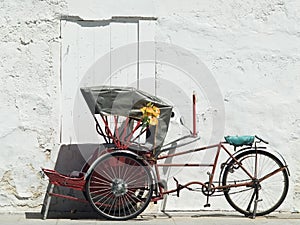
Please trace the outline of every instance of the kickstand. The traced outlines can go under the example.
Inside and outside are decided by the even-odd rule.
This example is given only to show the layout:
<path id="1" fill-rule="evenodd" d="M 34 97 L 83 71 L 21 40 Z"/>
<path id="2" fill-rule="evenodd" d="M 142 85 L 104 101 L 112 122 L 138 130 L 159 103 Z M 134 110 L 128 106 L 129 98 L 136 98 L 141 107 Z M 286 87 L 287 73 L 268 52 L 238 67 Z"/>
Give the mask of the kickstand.
<path id="1" fill-rule="evenodd" d="M 259 199 L 259 189 L 257 188 L 255 188 L 255 193 L 254 208 L 253 213 L 251 217 L 249 218 L 255 219 L 256 215 L 258 202 L 262 201 L 263 200 Z"/>

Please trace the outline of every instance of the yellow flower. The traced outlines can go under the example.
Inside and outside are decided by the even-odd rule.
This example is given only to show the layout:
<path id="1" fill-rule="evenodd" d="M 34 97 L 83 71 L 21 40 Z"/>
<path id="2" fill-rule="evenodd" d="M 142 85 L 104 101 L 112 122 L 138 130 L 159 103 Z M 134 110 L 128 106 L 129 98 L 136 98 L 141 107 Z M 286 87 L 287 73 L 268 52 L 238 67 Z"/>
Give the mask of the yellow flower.
<path id="1" fill-rule="evenodd" d="M 156 125 L 158 124 L 158 120 L 160 113 L 160 109 L 152 104 L 150 101 L 146 106 L 141 108 L 140 110 L 142 113 L 142 121 L 145 126 L 152 125 Z"/>
<path id="2" fill-rule="evenodd" d="M 159 117 L 160 113 L 160 109 L 158 107 L 154 106 L 153 106 L 152 110 L 153 108 L 153 114 L 155 117 Z"/>
<path id="3" fill-rule="evenodd" d="M 148 108 L 147 106 L 146 111 L 149 116 L 153 114 L 154 112 L 153 108 L 149 107 Z"/>
<path id="4" fill-rule="evenodd" d="M 158 123 L 158 119 L 155 117 L 150 117 L 150 121 L 149 124 L 154 126 L 155 125 L 159 124 Z"/>
<path id="5" fill-rule="evenodd" d="M 145 114 L 146 110 L 146 107 L 143 107 L 140 109 L 143 114 Z"/>

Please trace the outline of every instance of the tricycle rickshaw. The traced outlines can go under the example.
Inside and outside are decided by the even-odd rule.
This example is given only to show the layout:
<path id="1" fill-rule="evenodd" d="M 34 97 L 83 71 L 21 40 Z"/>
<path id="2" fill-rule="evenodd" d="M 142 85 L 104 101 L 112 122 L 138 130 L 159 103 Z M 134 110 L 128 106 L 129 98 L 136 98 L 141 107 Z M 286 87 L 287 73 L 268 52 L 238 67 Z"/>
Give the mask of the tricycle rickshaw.
<path id="1" fill-rule="evenodd" d="M 151 201 L 156 202 L 163 199 L 166 194 L 175 193 L 179 196 L 181 189 L 194 190 L 196 185 L 207 198 L 206 206 L 210 206 L 208 197 L 216 195 L 223 195 L 232 207 L 239 212 L 252 218 L 270 213 L 278 208 L 282 203 L 287 195 L 289 183 L 289 172 L 286 162 L 282 157 L 278 157 L 266 150 L 260 143 L 269 144 L 258 136 L 226 136 L 224 141 L 211 145 L 168 154 L 169 150 L 174 150 L 178 142 L 184 139 L 198 140 L 195 127 L 196 103 L 195 95 L 193 95 L 193 118 L 194 128 L 190 135 L 184 136 L 165 145 L 164 141 L 172 114 L 172 106 L 166 103 L 157 97 L 130 87 L 115 87 L 102 86 L 81 88 L 83 96 L 95 120 L 96 130 L 104 139 L 105 151 L 95 151 L 80 171 L 67 175 L 61 174 L 54 170 L 43 169 L 44 173 L 48 176 L 51 187 L 48 195 L 89 202 L 100 215 L 108 219 L 119 220 L 131 219 L 142 213 Z M 182 185 L 174 178 L 176 185 L 174 189 L 168 190 L 165 183 L 160 177 L 158 167 L 211 167 L 207 181 L 192 181 Z M 180 164 L 170 163 L 164 163 L 163 160 L 171 157 L 210 150 L 216 149 L 214 163 L 191 163 L 185 162 Z M 85 200 L 52 192 L 55 185 L 82 191 L 86 198 Z M 228 158 L 225 162 L 219 163 L 219 155 L 221 151 L 227 152 Z M 218 180 L 215 179 L 217 165 L 221 170 Z M 49 200 L 43 217 L 46 218 L 49 208 Z M 228 146 L 234 148 L 235 152 L 229 151 Z"/>

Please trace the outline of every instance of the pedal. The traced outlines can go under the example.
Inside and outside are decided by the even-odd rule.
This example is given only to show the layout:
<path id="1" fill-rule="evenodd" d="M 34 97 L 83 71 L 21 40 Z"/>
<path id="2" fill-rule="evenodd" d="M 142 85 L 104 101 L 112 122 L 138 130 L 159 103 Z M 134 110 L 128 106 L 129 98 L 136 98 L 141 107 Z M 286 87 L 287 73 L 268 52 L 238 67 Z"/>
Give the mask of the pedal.
<path id="1" fill-rule="evenodd" d="M 179 197 L 180 191 L 182 188 L 182 187 L 179 183 L 177 179 L 174 177 L 173 178 L 176 183 L 177 193 L 177 197 Z"/>

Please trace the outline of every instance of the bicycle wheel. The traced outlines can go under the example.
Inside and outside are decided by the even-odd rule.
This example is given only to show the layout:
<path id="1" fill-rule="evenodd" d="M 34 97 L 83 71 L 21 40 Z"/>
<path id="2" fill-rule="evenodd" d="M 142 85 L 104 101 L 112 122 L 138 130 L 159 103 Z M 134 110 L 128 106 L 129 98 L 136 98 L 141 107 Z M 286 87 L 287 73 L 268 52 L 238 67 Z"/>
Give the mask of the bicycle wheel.
<path id="1" fill-rule="evenodd" d="M 270 213 L 278 208 L 282 203 L 287 195 L 289 183 L 287 171 L 284 169 L 273 174 L 277 169 L 284 167 L 280 160 L 272 154 L 268 152 L 260 150 L 255 151 L 254 149 L 242 153 L 236 156 L 237 161 L 254 177 L 255 171 L 255 159 L 257 153 L 257 179 L 251 179 L 239 165 L 233 160 L 228 164 L 224 171 L 222 182 L 224 186 L 229 185 L 237 185 L 240 183 L 251 182 L 252 184 L 247 186 L 231 187 L 224 190 L 224 194 L 229 204 L 237 211 L 247 216 L 255 215 L 260 216 Z M 255 208 L 255 203 L 256 197 L 258 201 L 256 211 Z"/>
<path id="2" fill-rule="evenodd" d="M 142 161 L 131 155 L 126 153 L 113 153 L 105 156 L 97 163 L 87 179 L 86 188 L 86 192 L 88 199 L 93 207 L 99 214 L 108 219 L 119 220 L 125 220 L 133 218 L 140 214 L 148 205 L 151 199 L 153 191 L 153 181 L 148 167 Z"/>

